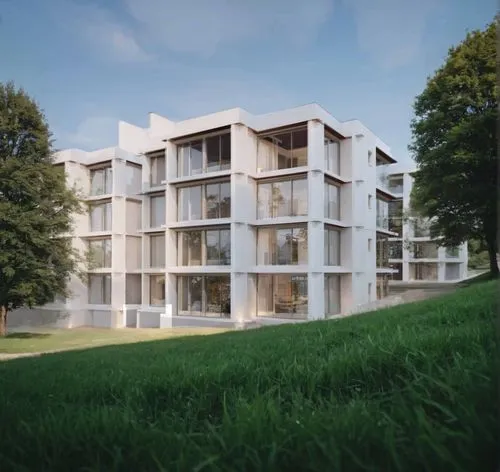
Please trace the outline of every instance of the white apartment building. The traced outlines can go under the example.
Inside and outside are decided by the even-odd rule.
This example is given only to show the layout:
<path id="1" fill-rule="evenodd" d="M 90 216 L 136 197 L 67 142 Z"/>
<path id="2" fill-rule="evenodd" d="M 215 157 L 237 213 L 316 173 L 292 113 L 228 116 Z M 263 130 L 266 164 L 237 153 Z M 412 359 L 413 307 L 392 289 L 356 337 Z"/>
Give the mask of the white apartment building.
<path id="1" fill-rule="evenodd" d="M 69 182 L 80 188 L 89 207 L 89 213 L 76 216 L 73 240 L 79 251 L 91 251 L 92 261 L 86 283 L 74 276 L 71 282 L 72 297 L 41 308 L 47 321 L 55 313 L 58 326 L 142 327 L 243 325 L 259 319 L 263 324 L 321 319 L 354 311 L 388 294 L 388 282 L 393 272 L 387 256 L 388 237 L 397 236 L 389 227 L 389 202 L 397 198 L 377 176 L 381 170 L 395 161 L 388 146 L 358 120 L 339 122 L 316 103 L 270 114 L 254 115 L 238 108 L 177 122 L 151 113 L 147 129 L 120 121 L 118 147 L 91 152 L 65 150 L 56 154 L 56 165 L 63 165 Z"/>
<path id="2" fill-rule="evenodd" d="M 389 247 L 389 264 L 397 272 L 393 273 L 391 285 L 395 285 L 407 283 L 440 282 L 457 282 L 467 277 L 468 254 L 467 243 L 455 248 L 439 247 L 430 235 L 430 223 L 428 219 L 416 216 L 409 216 L 410 199 L 413 182 L 412 174 L 413 170 L 403 171 L 392 170 L 393 165 L 383 169 L 386 173 L 384 177 L 390 192 L 398 197 L 389 203 L 389 229 L 399 236 L 390 238 Z"/>

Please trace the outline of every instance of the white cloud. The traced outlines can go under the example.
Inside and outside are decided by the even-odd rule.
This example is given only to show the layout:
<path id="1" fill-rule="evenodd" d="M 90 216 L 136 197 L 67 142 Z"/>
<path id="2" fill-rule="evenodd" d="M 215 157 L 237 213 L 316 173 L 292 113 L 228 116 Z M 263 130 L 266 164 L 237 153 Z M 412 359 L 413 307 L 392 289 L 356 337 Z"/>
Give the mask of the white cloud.
<path id="1" fill-rule="evenodd" d="M 158 41 L 172 51 L 196 53 L 206 56 L 213 54 L 220 44 L 228 44 L 250 39 L 265 39 L 272 35 L 280 37 L 286 43 L 292 43 L 296 46 L 302 46 L 314 40 L 320 28 L 327 20 L 333 6 L 333 0 L 290 0 L 286 1 L 248 0 L 124 0 L 132 17 L 143 25 L 144 31 L 150 33 Z"/>
<path id="2" fill-rule="evenodd" d="M 56 133 L 56 147 L 77 147 L 88 151 L 117 145 L 118 141 L 118 119 L 111 116 L 100 116 L 96 115 L 85 118 L 80 122 L 75 131 L 71 132 Z"/>
<path id="3" fill-rule="evenodd" d="M 427 18 L 440 4 L 440 0 L 421 0 L 417 2 L 413 0 L 343 0 L 346 5 L 353 9 L 357 26 L 357 35 L 360 48 L 370 55 L 378 64 L 387 68 L 394 68 L 411 63 L 419 54 L 425 32 Z"/>

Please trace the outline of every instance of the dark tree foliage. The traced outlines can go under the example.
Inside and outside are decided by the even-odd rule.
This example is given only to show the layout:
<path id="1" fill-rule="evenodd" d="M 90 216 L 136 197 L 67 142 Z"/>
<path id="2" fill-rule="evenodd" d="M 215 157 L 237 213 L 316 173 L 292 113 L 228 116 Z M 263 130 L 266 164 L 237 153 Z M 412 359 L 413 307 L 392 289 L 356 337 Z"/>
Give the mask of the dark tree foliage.
<path id="1" fill-rule="evenodd" d="M 8 312 L 20 307 L 32 307 L 52 301 L 56 295 L 67 295 L 67 282 L 70 275 L 78 271 L 79 257 L 73 250 L 70 235 L 72 228 L 72 215 L 80 210 L 80 204 L 75 192 L 67 187 L 64 173 L 53 165 L 51 137 L 47 121 L 36 103 L 21 89 L 16 89 L 13 83 L 0 84 L 0 335 L 5 335 Z"/>
<path id="2" fill-rule="evenodd" d="M 415 117 L 412 123 L 413 140 L 410 149 L 418 166 L 412 197 L 416 209 L 425 216 L 433 218 L 431 229 L 432 236 L 439 238 L 443 246 L 454 246 L 471 239 L 479 241 L 486 247 L 489 255 L 489 263 L 492 274 L 498 275 L 497 255 L 498 251 L 498 225 L 497 134 L 498 100 L 496 50 L 496 20 L 483 31 L 475 31 L 468 34 L 462 43 L 450 49 L 445 63 L 427 82 L 426 88 L 416 99 L 414 106 Z"/>

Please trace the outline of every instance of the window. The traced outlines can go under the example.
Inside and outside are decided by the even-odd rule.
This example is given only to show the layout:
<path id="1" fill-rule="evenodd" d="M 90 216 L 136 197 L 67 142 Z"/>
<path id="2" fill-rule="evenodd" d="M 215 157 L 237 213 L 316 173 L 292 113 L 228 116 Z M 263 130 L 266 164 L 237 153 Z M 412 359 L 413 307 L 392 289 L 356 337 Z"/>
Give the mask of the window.
<path id="1" fill-rule="evenodd" d="M 325 217 L 331 219 L 336 220 L 340 220 L 340 188 L 330 183 L 325 182 L 324 194 L 325 202 L 324 201 L 325 209 Z"/>
<path id="2" fill-rule="evenodd" d="M 300 265 L 308 263 L 308 252 L 307 227 L 280 227 L 278 228 L 262 228 L 258 229 L 257 238 L 257 265 Z"/>
<path id="3" fill-rule="evenodd" d="M 206 219 L 226 218 L 230 217 L 230 213 L 231 191 L 229 182 L 222 183 L 218 183 L 206 185 Z"/>
<path id="4" fill-rule="evenodd" d="M 150 285 L 150 295 L 149 300 L 150 306 L 165 306 L 165 275 L 152 275 L 149 277 Z"/>
<path id="5" fill-rule="evenodd" d="M 150 228 L 158 228 L 165 224 L 165 215 L 166 211 L 165 204 L 165 195 L 155 195 L 150 198 Z"/>
<path id="6" fill-rule="evenodd" d="M 229 265 L 231 262 L 231 246 L 230 229 L 225 230 L 209 230 L 205 232 L 206 240 L 206 265 Z"/>
<path id="7" fill-rule="evenodd" d="M 409 263 L 409 276 L 410 280 L 438 280 L 438 268 L 437 263 Z"/>
<path id="8" fill-rule="evenodd" d="M 257 316 L 282 318 L 303 319 L 307 318 L 308 306 L 308 279 L 306 275 L 295 275 L 283 274 L 277 275 L 259 274 L 257 277 Z"/>
<path id="9" fill-rule="evenodd" d="M 287 131 L 263 136 L 258 140 L 258 149 L 257 168 L 263 171 L 283 169 L 307 166 L 308 156 L 308 137 L 307 126 L 305 126 Z"/>
<path id="10" fill-rule="evenodd" d="M 325 312 L 327 316 L 338 315 L 341 311 L 341 281 L 340 276 L 336 275 L 325 275 Z"/>
<path id="11" fill-rule="evenodd" d="M 437 244 L 430 242 L 413 242 L 413 258 L 418 259 L 425 258 L 429 258 L 433 259 L 438 257 L 438 248 Z"/>
<path id="12" fill-rule="evenodd" d="M 340 232 L 330 228 L 324 229 L 324 249 L 325 265 L 334 266 L 340 266 Z"/>
<path id="13" fill-rule="evenodd" d="M 446 250 L 445 255 L 446 253 L 446 258 L 458 258 L 459 256 L 460 251 L 458 247 L 447 247 Z"/>
<path id="14" fill-rule="evenodd" d="M 402 259 L 403 255 L 403 246 L 402 241 L 390 241 L 388 251 L 389 249 L 389 259 Z"/>
<path id="15" fill-rule="evenodd" d="M 380 274 L 376 276 L 377 292 L 377 298 L 378 300 L 386 297 L 389 295 L 389 275 L 387 274 Z"/>
<path id="16" fill-rule="evenodd" d="M 166 161 L 164 151 L 160 154 L 156 154 L 150 157 L 150 168 L 151 166 L 150 184 L 152 186 L 156 186 L 161 185 L 166 178 Z"/>
<path id="17" fill-rule="evenodd" d="M 111 231 L 112 223 L 112 205 L 109 201 L 108 203 L 94 204 L 89 205 L 90 220 L 91 232 L 106 231 Z"/>
<path id="18" fill-rule="evenodd" d="M 112 242 L 110 237 L 106 239 L 102 239 L 94 240 L 89 241 L 89 248 L 90 268 L 112 268 Z"/>
<path id="19" fill-rule="evenodd" d="M 231 313 L 230 294 L 230 275 L 198 275 L 196 276 L 179 276 L 177 279 L 178 284 L 179 312 L 182 315 L 188 315 L 212 317 L 229 318 Z"/>
<path id="20" fill-rule="evenodd" d="M 126 163 L 126 195 L 136 195 L 140 193 L 142 189 L 142 168 L 140 165 L 136 165 L 131 163 Z"/>
<path id="21" fill-rule="evenodd" d="M 382 228 L 388 230 L 389 228 L 389 204 L 387 201 L 376 198 L 377 226 L 378 228 Z"/>
<path id="22" fill-rule="evenodd" d="M 179 199 L 178 197 L 179 212 L 178 210 L 179 221 L 194 220 L 202 219 L 202 186 L 194 186 L 179 189 L 178 191 Z"/>
<path id="23" fill-rule="evenodd" d="M 325 169 L 328 171 L 338 175 L 340 174 L 340 143 L 332 138 L 325 135 L 324 143 L 325 165 Z"/>
<path id="24" fill-rule="evenodd" d="M 377 242 L 376 265 L 377 268 L 385 268 L 389 267 L 389 243 L 388 238 L 377 235 Z"/>
<path id="25" fill-rule="evenodd" d="M 125 286 L 125 290 L 126 304 L 141 304 L 141 274 L 126 274 Z"/>
<path id="26" fill-rule="evenodd" d="M 395 270 L 397 270 L 397 272 L 392 274 L 392 280 L 402 281 L 403 279 L 403 264 L 401 263 L 392 263 L 388 266 L 392 269 Z"/>
<path id="27" fill-rule="evenodd" d="M 402 234 L 403 214 L 403 200 L 395 200 L 388 202 L 388 215 L 389 219 L 388 224 L 388 229 L 392 232 L 396 233 L 400 236 Z"/>
<path id="28" fill-rule="evenodd" d="M 403 177 L 389 177 L 388 187 L 390 191 L 394 194 L 399 194 L 403 193 Z"/>
<path id="29" fill-rule="evenodd" d="M 165 234 L 157 234 L 153 235 L 150 235 L 150 268 L 161 268 L 165 267 L 166 258 L 165 260 L 166 253 L 165 248 Z"/>
<path id="30" fill-rule="evenodd" d="M 372 199 L 373 197 L 370 193 L 368 196 L 368 209 L 370 209 L 371 211 L 372 207 Z"/>
<path id="31" fill-rule="evenodd" d="M 88 281 L 88 294 L 89 304 L 107 305 L 111 305 L 111 276 L 102 274 L 90 274 Z"/>
<path id="32" fill-rule="evenodd" d="M 308 184 L 305 178 L 291 180 L 262 183 L 258 184 L 258 219 L 269 218 L 273 218 L 285 216 L 306 216 L 308 209 Z"/>
<path id="33" fill-rule="evenodd" d="M 142 265 L 142 237 L 137 237 L 127 236 L 125 240 L 126 244 L 126 270 L 131 271 L 141 269 Z"/>
<path id="34" fill-rule="evenodd" d="M 370 150 L 369 149 L 367 156 L 368 160 L 368 164 L 369 166 L 373 166 L 373 160 L 372 155 L 373 157 L 373 152 Z"/>
<path id="35" fill-rule="evenodd" d="M 424 218 L 417 217 L 412 220 L 413 234 L 414 237 L 430 237 L 430 221 Z"/>
<path id="36" fill-rule="evenodd" d="M 90 176 L 91 188 L 90 195 L 95 196 L 111 194 L 113 187 L 113 181 L 112 177 L 113 175 L 111 167 L 104 167 L 106 168 L 92 169 L 90 171 Z"/>
<path id="37" fill-rule="evenodd" d="M 228 218 L 231 216 L 231 207 L 230 182 L 220 182 L 218 183 L 196 186 L 185 187 L 178 190 L 178 217 L 179 221 L 187 221 L 205 219 Z"/>
<path id="38" fill-rule="evenodd" d="M 207 137 L 179 145 L 178 150 L 178 173 L 179 177 L 198 175 L 204 173 L 231 169 L 231 133 L 224 133 L 224 134 Z"/>
<path id="39" fill-rule="evenodd" d="M 445 280 L 456 280 L 460 279 L 460 265 L 462 264 L 456 263 L 446 263 L 445 266 Z"/>
<path id="40" fill-rule="evenodd" d="M 368 238 L 368 252 L 371 252 L 372 250 L 372 239 L 370 238 Z"/>
<path id="41" fill-rule="evenodd" d="M 231 261 L 231 250 L 230 229 L 216 229 L 212 230 L 196 231 L 178 232 L 178 264 L 184 266 L 217 265 L 230 265 Z"/>

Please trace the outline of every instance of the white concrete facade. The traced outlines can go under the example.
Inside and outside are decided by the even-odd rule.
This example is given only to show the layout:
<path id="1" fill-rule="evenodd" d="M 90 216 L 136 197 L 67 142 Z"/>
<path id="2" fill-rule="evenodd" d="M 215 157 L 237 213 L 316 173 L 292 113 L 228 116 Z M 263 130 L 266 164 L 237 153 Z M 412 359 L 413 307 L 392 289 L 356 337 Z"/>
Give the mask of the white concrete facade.
<path id="1" fill-rule="evenodd" d="M 261 115 L 252 115 L 238 108 L 175 123 L 152 113 L 148 129 L 120 122 L 118 147 L 92 152 L 69 150 L 58 152 L 55 163 L 63 165 L 70 183 L 80 186 L 88 204 L 111 204 L 107 207 L 91 207 L 89 214 L 76 217 L 73 238 L 78 249 L 97 251 L 98 264 L 90 268 L 88 285 L 75 278 L 70 282 L 73 295 L 63 306 L 55 304 L 49 308 L 66 311 L 65 326 L 154 327 L 192 325 L 239 325 L 259 320 L 263 323 L 297 322 L 345 314 L 387 295 L 388 281 L 393 272 L 387 258 L 378 254 L 395 233 L 388 229 L 388 202 L 396 198 L 378 176 L 381 169 L 395 162 L 387 145 L 359 121 L 339 122 L 317 104 Z"/>
<path id="2" fill-rule="evenodd" d="M 413 183 L 412 170 L 399 171 L 390 169 L 394 166 L 388 166 L 386 177 L 390 191 L 399 197 L 391 202 L 391 210 L 390 225 L 392 230 L 398 233 L 398 237 L 390 238 L 389 261 L 392 268 L 397 271 L 392 277 L 391 285 L 411 283 L 417 285 L 421 283 L 435 282 L 442 283 L 454 283 L 467 278 L 468 254 L 467 242 L 453 249 L 438 246 L 429 233 L 430 220 L 424 218 L 409 216 L 411 194 Z"/>

